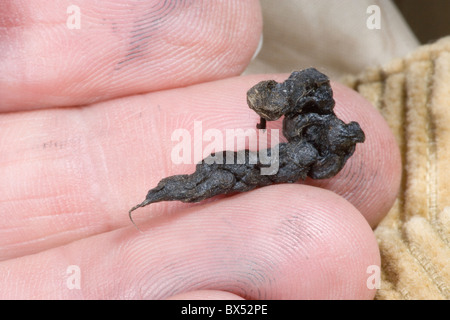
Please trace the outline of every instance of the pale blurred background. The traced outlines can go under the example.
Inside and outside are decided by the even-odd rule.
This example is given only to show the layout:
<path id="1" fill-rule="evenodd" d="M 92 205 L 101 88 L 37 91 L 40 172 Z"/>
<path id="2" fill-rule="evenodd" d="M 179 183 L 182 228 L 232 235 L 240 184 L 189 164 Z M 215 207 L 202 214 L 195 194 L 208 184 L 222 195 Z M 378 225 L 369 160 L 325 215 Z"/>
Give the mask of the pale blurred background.
<path id="1" fill-rule="evenodd" d="M 286 0 L 280 1 L 260 0 L 263 12 L 263 38 L 261 50 L 246 70 L 245 74 L 258 73 L 287 73 L 313 66 L 325 73 L 335 80 L 350 74 L 358 74 L 367 68 L 383 65 L 396 58 L 403 57 L 424 43 L 428 43 L 450 34 L 450 0 L 313 0 Z M 380 29 L 372 29 L 367 26 L 371 15 L 369 8 L 374 5 L 380 8 Z"/>

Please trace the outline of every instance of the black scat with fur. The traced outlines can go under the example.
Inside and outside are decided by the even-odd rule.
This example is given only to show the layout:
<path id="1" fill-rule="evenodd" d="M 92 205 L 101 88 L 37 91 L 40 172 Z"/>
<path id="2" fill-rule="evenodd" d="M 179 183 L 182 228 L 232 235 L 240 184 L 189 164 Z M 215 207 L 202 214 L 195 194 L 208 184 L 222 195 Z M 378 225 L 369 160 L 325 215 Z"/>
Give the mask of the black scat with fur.
<path id="1" fill-rule="evenodd" d="M 260 161 L 258 152 L 243 150 L 235 152 L 222 150 L 221 158 L 234 157 L 234 162 L 213 163 L 218 155 L 214 153 L 201 161 L 193 174 L 177 175 L 162 179 L 157 186 L 149 191 L 144 201 L 132 208 L 128 213 L 132 222 L 131 212 L 139 208 L 156 202 L 177 200 L 184 202 L 197 202 L 221 194 L 250 191 L 255 188 L 278 183 L 293 183 L 308 176 L 314 179 L 323 179 L 333 177 L 342 169 L 348 159 L 354 152 L 356 144 L 365 142 L 365 135 L 357 122 L 345 123 L 337 118 L 333 110 L 335 103 L 328 77 L 313 68 L 293 72 L 288 79 L 281 83 L 271 80 L 259 82 L 247 92 L 247 104 L 262 118 L 256 128 L 265 129 L 266 121 L 274 121 L 284 115 L 283 124 L 283 134 L 288 142 L 279 144 L 273 148 L 278 148 L 278 171 L 271 175 L 261 175 L 261 168 L 268 167 Z M 274 152 L 272 148 L 264 151 L 269 158 Z M 237 162 L 238 158 L 246 161 Z"/>

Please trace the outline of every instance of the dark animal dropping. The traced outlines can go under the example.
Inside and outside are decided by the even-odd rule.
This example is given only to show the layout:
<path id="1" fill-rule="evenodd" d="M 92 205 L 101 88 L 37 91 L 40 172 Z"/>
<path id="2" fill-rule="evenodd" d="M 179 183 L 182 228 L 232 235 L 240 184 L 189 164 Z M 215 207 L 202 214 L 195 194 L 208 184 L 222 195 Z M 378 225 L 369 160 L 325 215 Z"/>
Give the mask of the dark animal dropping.
<path id="1" fill-rule="evenodd" d="M 188 175 L 176 175 L 162 179 L 157 186 L 149 191 L 144 201 L 132 208 L 128 213 L 132 222 L 131 212 L 136 209 L 156 202 L 178 200 L 184 202 L 197 202 L 221 194 L 250 191 L 255 188 L 278 183 L 293 183 L 308 176 L 314 179 L 323 179 L 333 177 L 342 169 L 348 159 L 354 152 L 356 143 L 363 143 L 366 137 L 357 122 L 345 123 L 337 118 L 333 110 L 335 103 L 328 77 L 313 68 L 304 70 L 292 73 L 286 81 L 279 83 L 273 80 L 263 81 L 257 84 L 247 92 L 247 104 L 262 118 L 256 128 L 265 129 L 266 121 L 274 121 L 284 115 L 283 126 L 283 134 L 288 142 L 279 144 L 265 151 L 268 157 L 277 154 L 277 171 L 272 174 L 261 174 L 261 170 L 267 166 L 267 161 L 263 161 L 259 153 L 246 150 L 235 152 L 222 150 L 221 159 L 245 159 L 241 162 L 213 163 L 218 154 L 212 154 L 197 164 L 195 173 Z"/>

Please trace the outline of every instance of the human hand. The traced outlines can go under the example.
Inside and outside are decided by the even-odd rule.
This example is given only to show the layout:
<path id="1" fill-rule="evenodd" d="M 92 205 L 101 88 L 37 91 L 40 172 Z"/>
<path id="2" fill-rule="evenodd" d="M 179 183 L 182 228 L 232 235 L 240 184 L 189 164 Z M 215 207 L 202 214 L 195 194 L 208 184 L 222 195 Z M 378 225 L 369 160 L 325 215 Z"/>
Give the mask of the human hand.
<path id="1" fill-rule="evenodd" d="M 333 84 L 337 115 L 345 121 L 358 121 L 366 134 L 366 143 L 358 144 L 355 154 L 335 178 L 290 185 L 277 185 L 197 204 L 184 204 L 177 202 L 158 203 L 137 212 L 134 217 L 142 232 L 137 232 L 128 219 L 128 210 L 165 176 L 193 172 L 194 165 L 177 165 L 169 161 L 173 144 L 169 139 L 176 128 L 184 128 L 192 132 L 194 121 L 202 121 L 203 128 L 253 128 L 260 118 L 246 106 L 245 92 L 259 81 L 268 79 L 283 80 L 286 75 L 236 77 L 248 63 L 259 41 L 261 20 L 257 1 L 247 1 L 238 6 L 231 0 L 219 4 L 160 2 L 131 4 L 127 7 L 108 2 L 99 8 L 87 1 L 81 3 L 81 29 L 69 30 L 66 26 L 66 7 L 58 2 L 14 1 L 2 12 L 0 79 L 0 207 L 0 298 L 153 298 L 233 298 L 272 299 L 327 298 L 372 298 L 375 292 L 367 287 L 367 267 L 380 264 L 378 250 L 372 230 L 393 204 L 400 179 L 400 161 L 394 139 L 382 118 L 369 103 L 352 91 L 338 84 Z M 80 289 L 69 285 L 71 266 L 78 266 Z"/>

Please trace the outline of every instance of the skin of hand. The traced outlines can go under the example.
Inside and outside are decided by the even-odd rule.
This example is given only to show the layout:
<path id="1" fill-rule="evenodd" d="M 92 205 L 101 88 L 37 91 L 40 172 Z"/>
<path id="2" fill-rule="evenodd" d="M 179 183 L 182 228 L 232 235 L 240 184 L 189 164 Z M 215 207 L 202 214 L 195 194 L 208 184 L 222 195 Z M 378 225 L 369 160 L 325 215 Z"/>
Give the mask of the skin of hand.
<path id="1" fill-rule="evenodd" d="M 287 74 L 239 76 L 251 59 L 260 39 L 262 19 L 258 1 L 223 1 L 213 4 L 209 1 L 150 1 L 138 3 L 77 1 L 81 14 L 80 29 L 67 29 L 67 4 L 57 1 L 8 1 L 0 15 L 0 177 L 0 299 L 240 299 L 372 299 L 376 291 L 368 285 L 371 267 L 380 265 L 380 257 L 373 229 L 393 205 L 400 182 L 401 162 L 395 139 L 380 114 L 357 93 L 337 83 L 332 83 L 338 118 L 359 122 L 366 135 L 366 142 L 357 145 L 356 152 L 339 174 L 330 179 L 269 186 L 246 193 L 212 199 L 196 204 L 163 202 L 141 209 L 133 216 L 142 233 L 128 221 L 128 212 L 162 177 L 193 172 L 195 164 L 174 165 L 170 157 L 174 143 L 170 137 L 176 128 L 185 128 L 193 134 L 194 121 L 202 121 L 203 129 L 254 128 L 260 119 L 246 104 L 246 91 L 260 80 L 285 80 Z M 269 128 L 282 128 L 279 121 L 268 123 Z M 69 286 L 73 276 L 78 276 L 78 286 Z"/>

